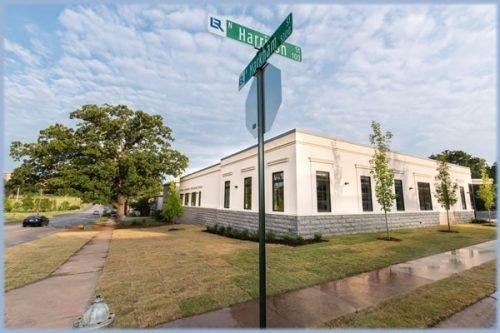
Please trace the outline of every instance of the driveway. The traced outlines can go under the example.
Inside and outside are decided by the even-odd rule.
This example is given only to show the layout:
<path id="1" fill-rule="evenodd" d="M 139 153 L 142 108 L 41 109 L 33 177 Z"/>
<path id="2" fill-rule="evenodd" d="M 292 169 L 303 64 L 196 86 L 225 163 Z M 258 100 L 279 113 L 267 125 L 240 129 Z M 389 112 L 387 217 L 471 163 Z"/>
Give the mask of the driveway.
<path id="1" fill-rule="evenodd" d="M 24 228 L 19 223 L 4 225 L 4 240 L 5 248 L 47 236 L 53 233 L 61 231 L 66 228 L 70 228 L 82 224 L 88 223 L 99 217 L 93 215 L 94 210 L 102 210 L 101 205 L 95 205 L 84 210 L 69 214 L 59 215 L 50 219 L 50 223 L 48 227 L 28 227 Z"/>

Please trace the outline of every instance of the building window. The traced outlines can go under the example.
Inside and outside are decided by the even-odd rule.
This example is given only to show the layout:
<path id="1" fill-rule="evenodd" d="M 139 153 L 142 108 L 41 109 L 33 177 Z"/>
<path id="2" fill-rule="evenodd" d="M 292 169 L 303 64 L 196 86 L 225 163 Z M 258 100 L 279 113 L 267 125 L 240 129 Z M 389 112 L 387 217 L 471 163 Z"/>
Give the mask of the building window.
<path id="1" fill-rule="evenodd" d="M 230 181 L 225 181 L 224 190 L 224 208 L 229 208 L 230 206 Z"/>
<path id="2" fill-rule="evenodd" d="M 199 191 L 198 194 L 198 206 L 201 206 L 201 191 Z"/>
<path id="3" fill-rule="evenodd" d="M 396 205 L 397 211 L 404 211 L 405 209 L 404 201 L 403 188 L 402 180 L 396 179 L 394 180 L 395 188 Z"/>
<path id="4" fill-rule="evenodd" d="M 189 202 L 189 193 L 185 193 L 185 200 L 184 202 L 185 206 L 188 206 Z"/>
<path id="5" fill-rule="evenodd" d="M 362 203 L 362 207 L 363 211 L 373 211 L 372 197 L 371 184 L 371 178 L 368 176 L 361 176 L 361 185 Z"/>
<path id="6" fill-rule="evenodd" d="M 284 210 L 284 186 L 283 173 L 281 170 L 280 172 L 276 172 L 272 174 L 273 202 L 273 211 L 283 212 Z"/>
<path id="7" fill-rule="evenodd" d="M 460 192 L 462 205 L 462 209 L 465 210 L 467 209 L 467 207 L 466 203 L 464 187 L 460 187 Z"/>
<path id="8" fill-rule="evenodd" d="M 418 182 L 418 193 L 420 206 L 420 210 L 432 210 L 432 201 L 430 187 L 430 183 Z"/>
<path id="9" fill-rule="evenodd" d="M 184 203 L 184 194 L 180 194 L 181 205 L 182 204 Z"/>
<path id="10" fill-rule="evenodd" d="M 324 172 L 316 171 L 316 181 L 317 203 L 317 208 L 318 212 L 331 212 L 330 186 L 329 172 Z"/>
<path id="11" fill-rule="evenodd" d="M 244 209 L 249 210 L 252 208 L 252 179 L 251 177 L 247 177 L 245 178 L 244 179 Z"/>
<path id="12" fill-rule="evenodd" d="M 196 192 L 192 192 L 194 193 L 191 193 L 191 206 L 196 206 Z"/>

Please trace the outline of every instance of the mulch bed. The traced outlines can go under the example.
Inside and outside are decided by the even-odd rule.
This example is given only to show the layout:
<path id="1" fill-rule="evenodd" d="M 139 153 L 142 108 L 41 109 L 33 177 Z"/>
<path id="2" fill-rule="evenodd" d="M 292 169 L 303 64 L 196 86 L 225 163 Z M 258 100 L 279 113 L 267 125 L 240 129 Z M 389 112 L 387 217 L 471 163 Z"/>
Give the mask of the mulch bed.
<path id="1" fill-rule="evenodd" d="M 391 237 L 377 237 L 377 240 L 391 241 L 395 241 L 398 242 L 403 240 L 397 238 Z"/>

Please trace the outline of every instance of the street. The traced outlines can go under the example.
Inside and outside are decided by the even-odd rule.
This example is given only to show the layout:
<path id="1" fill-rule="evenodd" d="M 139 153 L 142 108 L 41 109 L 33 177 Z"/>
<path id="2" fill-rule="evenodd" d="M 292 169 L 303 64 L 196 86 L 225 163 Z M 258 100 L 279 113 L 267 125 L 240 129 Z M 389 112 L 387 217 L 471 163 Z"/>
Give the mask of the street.
<path id="1" fill-rule="evenodd" d="M 92 214 L 96 210 L 102 211 L 102 207 L 99 205 L 94 205 L 84 210 L 73 213 L 61 215 L 51 218 L 50 219 L 49 227 L 27 227 L 23 228 L 21 224 L 17 223 L 9 225 L 4 225 L 4 243 L 5 247 L 8 247 L 27 242 L 61 231 L 66 228 L 70 228 L 77 225 L 87 223 L 98 218 L 98 216 Z"/>

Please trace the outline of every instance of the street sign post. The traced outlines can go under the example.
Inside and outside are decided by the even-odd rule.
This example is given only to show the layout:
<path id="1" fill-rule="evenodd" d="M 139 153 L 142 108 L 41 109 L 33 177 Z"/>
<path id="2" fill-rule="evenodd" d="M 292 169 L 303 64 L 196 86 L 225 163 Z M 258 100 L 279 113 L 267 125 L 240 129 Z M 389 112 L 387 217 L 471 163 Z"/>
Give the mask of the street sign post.
<path id="1" fill-rule="evenodd" d="M 262 67 L 271 56 L 280 46 L 291 34 L 293 29 L 293 23 L 292 14 L 290 13 L 273 34 L 263 46 L 257 53 L 254 57 L 239 76 L 239 90 L 248 82 L 250 78 L 256 74 L 257 69 Z"/>
<path id="2" fill-rule="evenodd" d="M 302 61 L 302 53 L 300 47 L 284 42 L 292 34 L 293 26 L 292 13 L 291 12 L 270 37 L 266 35 L 216 15 L 209 15 L 208 30 L 215 34 L 233 39 L 253 46 L 259 50 L 254 57 L 239 76 L 239 91 L 249 81 L 251 77 L 255 75 L 254 85 L 247 99 L 247 116 L 246 123 L 251 133 L 255 136 L 255 125 L 257 130 L 258 148 L 259 223 L 259 328 L 266 328 L 266 258 L 265 237 L 266 233 L 265 222 L 265 193 L 264 164 L 264 133 L 269 130 L 275 117 L 281 101 L 281 72 L 273 66 L 268 64 L 267 60 L 275 53 L 296 61 Z M 251 100 L 256 98 L 257 102 L 257 117 L 256 122 L 254 115 L 248 115 L 253 107 Z M 270 86 L 269 90 L 266 89 L 266 81 Z M 269 114 L 266 113 L 266 107 L 270 108 Z M 270 98 L 269 102 L 265 99 L 269 94 Z M 279 88 L 275 81 L 279 81 Z"/>
<path id="3" fill-rule="evenodd" d="M 240 24 L 225 18 L 225 17 L 217 15 L 208 15 L 208 31 L 217 35 L 235 40 L 254 47 L 255 48 L 260 49 L 266 43 L 270 36 Z M 302 52 L 300 47 L 289 43 L 284 42 L 275 52 L 275 53 L 292 60 L 300 62 L 302 61 Z"/>

